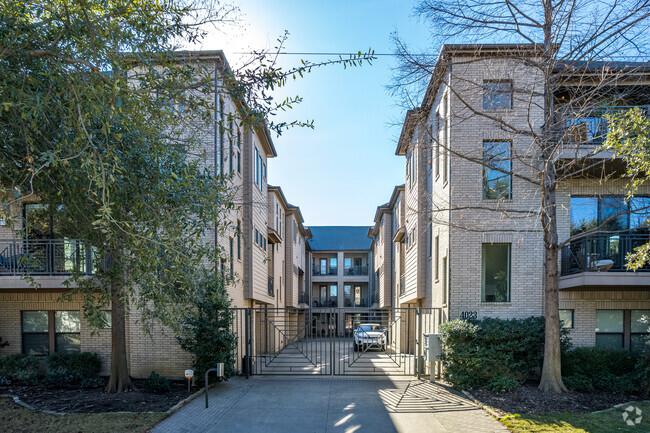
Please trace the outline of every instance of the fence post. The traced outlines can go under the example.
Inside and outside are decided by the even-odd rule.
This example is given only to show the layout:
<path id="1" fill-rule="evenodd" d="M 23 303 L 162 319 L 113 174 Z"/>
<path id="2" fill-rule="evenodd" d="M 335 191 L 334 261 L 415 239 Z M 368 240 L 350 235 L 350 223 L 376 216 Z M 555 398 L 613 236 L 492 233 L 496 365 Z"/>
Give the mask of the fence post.
<path id="1" fill-rule="evenodd" d="M 248 380 L 250 373 L 250 358 L 249 347 L 250 339 L 249 335 L 250 331 L 249 326 L 249 322 L 251 313 L 250 309 L 246 308 L 248 309 L 244 309 L 244 320 L 245 334 L 244 355 L 244 359 L 243 359 L 245 371 L 245 375 Z"/>
<path id="2" fill-rule="evenodd" d="M 417 307 L 415 311 L 416 317 L 416 330 L 415 334 L 416 342 L 415 340 L 416 346 L 416 357 L 415 355 L 416 363 L 417 379 L 420 379 L 421 375 L 420 363 L 422 344 L 422 335 L 421 337 L 422 329 L 422 325 L 421 321 L 422 319 L 421 308 Z"/>

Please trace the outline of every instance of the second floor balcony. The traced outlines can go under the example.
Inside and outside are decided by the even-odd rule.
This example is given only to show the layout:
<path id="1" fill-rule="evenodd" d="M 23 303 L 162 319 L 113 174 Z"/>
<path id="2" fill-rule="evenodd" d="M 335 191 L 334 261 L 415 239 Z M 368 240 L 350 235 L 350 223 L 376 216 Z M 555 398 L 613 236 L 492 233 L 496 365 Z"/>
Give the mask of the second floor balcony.
<path id="1" fill-rule="evenodd" d="M 650 265 L 646 265 L 635 272 L 628 271 L 626 267 L 626 256 L 636 248 L 649 242 L 650 234 L 639 231 L 630 231 L 626 232 L 599 233 L 582 237 L 571 242 L 563 247 L 561 253 L 561 268 L 560 289 L 583 288 L 612 286 L 619 289 L 628 286 L 650 286 Z"/>
<path id="2" fill-rule="evenodd" d="M 348 268 L 344 268 L 344 275 L 347 276 L 367 276 L 368 274 L 368 266 L 366 265 L 353 265 Z"/>
<path id="3" fill-rule="evenodd" d="M 313 270 L 312 275 L 315 276 L 336 276 L 338 273 L 338 268 L 336 267 L 326 267 L 316 266 L 317 265 L 313 266 Z"/>
<path id="4" fill-rule="evenodd" d="M 22 276 L 27 275 L 68 275 L 77 274 L 90 275 L 95 273 L 98 261 L 96 249 L 92 248 L 82 241 L 71 239 L 0 239 L 0 275 Z"/>

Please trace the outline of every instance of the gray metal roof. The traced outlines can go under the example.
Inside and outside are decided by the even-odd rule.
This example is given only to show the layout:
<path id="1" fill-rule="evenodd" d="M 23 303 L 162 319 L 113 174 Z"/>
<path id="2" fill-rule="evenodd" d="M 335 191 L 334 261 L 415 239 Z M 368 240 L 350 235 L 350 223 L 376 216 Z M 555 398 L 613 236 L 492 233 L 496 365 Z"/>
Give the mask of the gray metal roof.
<path id="1" fill-rule="evenodd" d="M 312 250 L 329 251 L 358 250 L 369 250 L 371 246 L 371 240 L 367 237 L 369 226 L 309 226 L 313 236 L 308 242 Z"/>

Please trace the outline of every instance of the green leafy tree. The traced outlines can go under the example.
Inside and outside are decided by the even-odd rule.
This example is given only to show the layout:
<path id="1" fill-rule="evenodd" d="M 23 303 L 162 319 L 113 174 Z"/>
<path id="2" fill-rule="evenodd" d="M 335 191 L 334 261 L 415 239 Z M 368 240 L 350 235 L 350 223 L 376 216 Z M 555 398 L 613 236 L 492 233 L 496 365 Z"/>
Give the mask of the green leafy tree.
<path id="1" fill-rule="evenodd" d="M 218 281 L 220 252 L 214 245 L 214 233 L 224 230 L 224 212 L 233 209 L 227 180 L 215 174 L 200 148 L 201 142 L 216 126 L 214 91 L 225 92 L 240 103 L 239 126 L 245 129 L 267 125 L 278 133 L 292 125 L 311 126 L 311 122 L 267 123 L 271 114 L 301 100 L 297 97 L 275 102 L 271 90 L 285 84 L 287 79 L 323 65 L 335 63 L 350 64 L 372 59 L 372 53 L 315 64 L 303 62 L 299 67 L 285 71 L 265 52 L 258 53 L 240 70 L 233 70 L 218 60 L 204 61 L 178 49 L 200 42 L 211 30 L 236 17 L 237 8 L 210 0 L 35 0 L 0 2 L 0 201 L 8 207 L 33 199 L 58 216 L 60 235 L 84 240 L 77 245 L 80 251 L 92 251 L 94 279 L 83 276 L 87 255 L 76 255 L 76 271 L 68 281 L 72 294 L 83 295 L 84 314 L 94 327 L 102 324 L 100 309 L 110 303 L 112 310 L 112 344 L 111 369 L 107 392 L 119 392 L 133 388 L 127 367 L 125 321 L 130 306 L 139 309 L 145 329 L 150 329 L 155 319 L 175 329 L 191 307 L 197 288 L 193 276 L 209 267 Z"/>
<path id="2" fill-rule="evenodd" d="M 647 113 L 637 106 L 630 110 L 616 115 L 608 116 L 608 134 L 604 144 L 600 150 L 606 150 L 613 151 L 614 155 L 624 161 L 626 165 L 625 175 L 630 179 L 627 185 L 628 199 L 635 195 L 639 188 L 648 181 L 648 173 L 650 173 L 650 119 Z M 626 267 L 631 270 L 638 270 L 650 261 L 650 242 L 635 248 L 634 253 L 628 253 Z M 645 214 L 650 213 L 646 208 Z M 646 220 L 646 226 L 650 223 Z"/>
<path id="3" fill-rule="evenodd" d="M 230 304 L 223 281 L 213 278 L 211 274 L 206 274 L 197 281 L 198 286 L 191 301 L 192 307 L 187 316 L 182 322 L 181 330 L 177 338 L 182 348 L 194 355 L 194 362 L 193 366 L 197 380 L 202 380 L 205 373 L 208 369 L 215 367 L 217 363 L 225 363 L 225 378 L 231 377 L 236 374 L 234 354 L 237 342 L 237 337 L 232 330 L 233 315 L 230 309 Z"/>

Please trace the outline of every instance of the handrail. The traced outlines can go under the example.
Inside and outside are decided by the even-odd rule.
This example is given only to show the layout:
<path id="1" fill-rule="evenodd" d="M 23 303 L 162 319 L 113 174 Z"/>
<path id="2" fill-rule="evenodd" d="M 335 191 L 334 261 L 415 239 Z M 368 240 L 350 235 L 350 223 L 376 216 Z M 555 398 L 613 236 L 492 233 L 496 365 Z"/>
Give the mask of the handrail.
<path id="1" fill-rule="evenodd" d="M 634 232 L 617 232 L 613 233 L 601 233 L 585 236 L 572 241 L 564 246 L 561 253 L 561 276 L 584 272 L 598 272 L 602 271 L 615 272 L 626 272 L 626 255 L 638 247 L 650 242 L 650 234 Z M 650 266 L 647 265 L 636 271 L 646 272 L 650 271 Z"/>
<path id="2" fill-rule="evenodd" d="M 75 273 L 87 275 L 95 274 L 97 262 L 97 249 L 92 247 L 82 240 L 74 239 L 31 239 L 13 238 L 11 239 L 0 239 L 0 275 L 71 275 Z"/>

